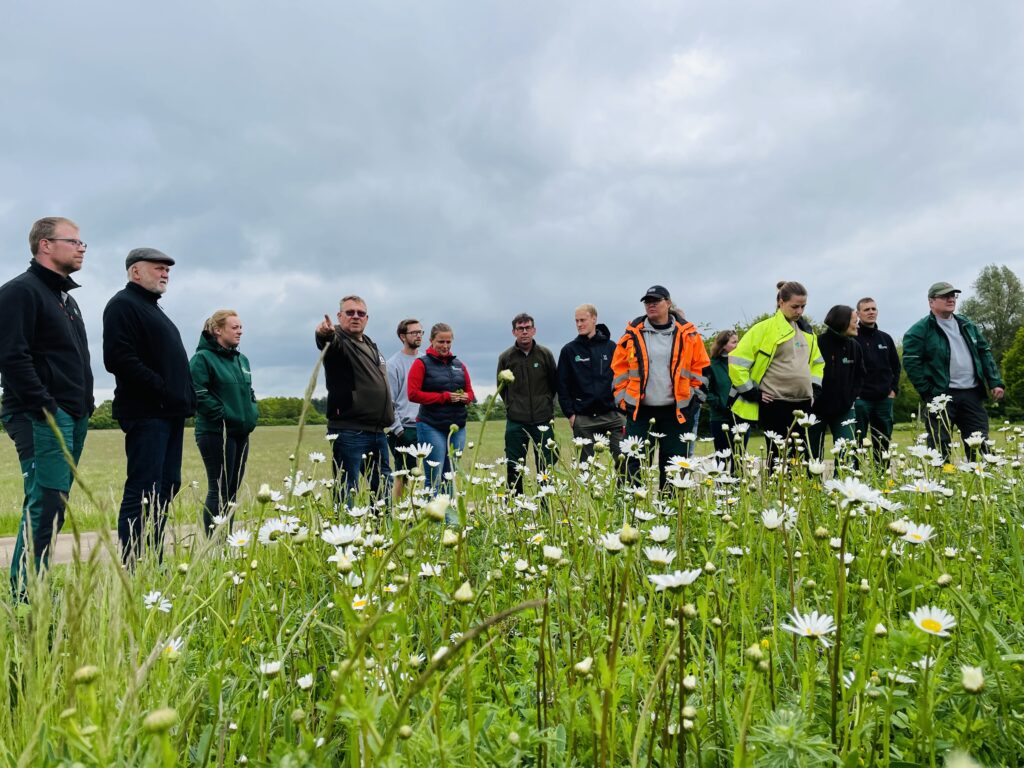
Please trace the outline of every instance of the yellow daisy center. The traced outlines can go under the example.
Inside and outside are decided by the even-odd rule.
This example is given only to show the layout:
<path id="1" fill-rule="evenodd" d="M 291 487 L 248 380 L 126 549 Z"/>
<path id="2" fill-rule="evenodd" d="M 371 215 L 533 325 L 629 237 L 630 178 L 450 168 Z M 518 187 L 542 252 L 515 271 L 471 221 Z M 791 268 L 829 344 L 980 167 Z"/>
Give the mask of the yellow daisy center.
<path id="1" fill-rule="evenodd" d="M 932 618 L 926 618 L 921 621 L 921 628 L 930 632 L 938 632 L 942 630 L 942 626 L 940 622 Z"/>
<path id="2" fill-rule="evenodd" d="M 912 533 L 910 537 L 916 540 L 920 541 L 923 537 L 918 533 Z"/>

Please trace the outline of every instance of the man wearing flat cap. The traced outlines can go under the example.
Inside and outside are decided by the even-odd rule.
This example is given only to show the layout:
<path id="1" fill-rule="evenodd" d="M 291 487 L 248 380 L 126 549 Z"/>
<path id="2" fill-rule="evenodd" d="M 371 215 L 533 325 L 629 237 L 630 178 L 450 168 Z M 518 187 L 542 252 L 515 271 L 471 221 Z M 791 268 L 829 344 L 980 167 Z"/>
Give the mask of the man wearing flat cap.
<path id="1" fill-rule="evenodd" d="M 911 382 L 927 406 L 941 394 L 947 402 L 940 408 L 940 401 L 926 411 L 929 447 L 939 447 L 944 458 L 948 460 L 950 455 L 950 426 L 955 425 L 964 439 L 978 433 L 987 438 L 989 425 L 984 403 L 988 391 L 997 401 L 1003 397 L 1004 385 L 989 344 L 978 327 L 964 316 L 955 314 L 956 302 L 961 291 L 947 282 L 937 282 L 928 289 L 929 315 L 915 323 L 906 333 L 903 340 L 903 365 Z M 974 460 L 978 450 L 965 442 L 965 451 L 969 460 Z"/>
<path id="2" fill-rule="evenodd" d="M 141 556 L 143 537 L 161 558 L 163 533 L 168 506 L 180 488 L 184 420 L 195 413 L 196 399 L 189 369 L 189 360 L 177 328 L 157 303 L 166 290 L 173 259 L 152 247 L 131 250 L 126 260 L 128 284 L 108 301 L 103 316 L 103 351 L 105 368 L 116 377 L 112 413 L 125 435 L 127 474 L 118 521 L 118 532 L 124 564 L 131 565 Z"/>

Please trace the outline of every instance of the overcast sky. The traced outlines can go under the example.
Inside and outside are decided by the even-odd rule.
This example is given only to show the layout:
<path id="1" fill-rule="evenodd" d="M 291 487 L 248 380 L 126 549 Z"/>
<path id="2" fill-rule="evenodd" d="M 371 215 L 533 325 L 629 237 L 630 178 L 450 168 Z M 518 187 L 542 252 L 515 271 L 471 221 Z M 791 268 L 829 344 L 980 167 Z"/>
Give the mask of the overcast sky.
<path id="1" fill-rule="evenodd" d="M 539 341 L 557 350 L 574 336 L 573 307 L 589 300 L 617 336 L 651 283 L 665 284 L 692 321 L 715 330 L 774 308 L 775 281 L 796 278 L 810 289 L 808 313 L 820 320 L 831 305 L 872 295 L 880 302 L 880 325 L 898 336 L 926 311 L 926 286 L 943 278 L 967 290 L 985 263 L 1007 264 L 1024 278 L 1024 44 L 1024 4 L 1017 2 L 578 2 L 227 2 L 124 3 L 5 3 L 0 22 L 0 282 L 25 269 L 30 223 L 44 215 L 65 215 L 77 221 L 89 248 L 77 296 L 87 320 L 99 397 L 109 397 L 113 380 L 102 367 L 101 318 L 104 303 L 124 282 L 124 257 L 133 246 L 155 246 L 177 259 L 163 303 L 192 351 L 204 318 L 219 307 L 238 309 L 258 395 L 301 395 L 316 358 L 311 329 L 347 292 L 365 296 L 371 315 L 368 331 L 387 356 L 398 347 L 393 327 L 405 315 L 455 326 L 455 349 L 485 391 L 499 352 L 512 342 L 510 320 L 520 310 L 536 316 Z"/>

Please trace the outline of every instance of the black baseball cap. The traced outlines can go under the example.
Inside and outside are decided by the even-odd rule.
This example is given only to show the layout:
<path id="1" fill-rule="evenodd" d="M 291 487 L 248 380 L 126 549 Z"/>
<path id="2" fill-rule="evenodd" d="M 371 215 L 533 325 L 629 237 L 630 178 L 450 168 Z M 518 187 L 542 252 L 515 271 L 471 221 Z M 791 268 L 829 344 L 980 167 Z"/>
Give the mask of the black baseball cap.
<path id="1" fill-rule="evenodd" d="M 671 298 L 668 289 L 660 285 L 654 285 L 649 288 L 641 299 L 642 302 L 651 299 L 661 300 L 666 298 L 666 300 Z"/>

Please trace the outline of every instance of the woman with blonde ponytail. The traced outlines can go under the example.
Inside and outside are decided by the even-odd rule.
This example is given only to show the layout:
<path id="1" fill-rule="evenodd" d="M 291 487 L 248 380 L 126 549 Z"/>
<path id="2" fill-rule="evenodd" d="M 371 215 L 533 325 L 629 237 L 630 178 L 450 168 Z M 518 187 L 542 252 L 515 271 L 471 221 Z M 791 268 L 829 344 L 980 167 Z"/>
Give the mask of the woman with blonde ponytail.
<path id="1" fill-rule="evenodd" d="M 235 310 L 224 309 L 216 312 L 206 321 L 196 352 L 190 361 L 190 370 L 197 397 L 197 408 L 195 418 L 195 437 L 207 473 L 208 491 L 203 511 L 203 530 L 209 532 L 215 523 L 214 517 L 226 518 L 230 528 L 232 512 L 241 480 L 244 474 L 249 446 L 249 436 L 257 424 L 258 412 L 248 360 L 238 349 L 242 334 L 242 324 Z"/>

